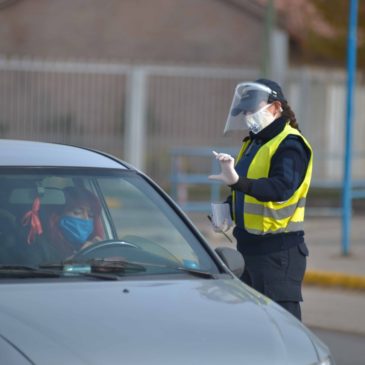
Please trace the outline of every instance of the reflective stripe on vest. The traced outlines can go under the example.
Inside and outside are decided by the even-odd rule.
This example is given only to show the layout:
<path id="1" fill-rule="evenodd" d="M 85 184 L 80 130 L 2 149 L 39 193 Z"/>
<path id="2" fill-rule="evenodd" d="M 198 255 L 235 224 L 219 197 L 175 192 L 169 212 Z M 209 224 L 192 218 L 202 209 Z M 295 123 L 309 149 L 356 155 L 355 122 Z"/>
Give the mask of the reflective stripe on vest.
<path id="1" fill-rule="evenodd" d="M 297 208 L 305 208 L 306 198 L 301 198 L 297 204 L 292 204 L 288 206 L 282 208 L 276 209 L 271 209 L 266 206 L 261 206 L 257 204 L 245 203 L 245 213 L 249 214 L 258 215 L 262 215 L 268 218 L 272 218 L 278 220 L 289 218 L 292 216 Z"/>
<path id="2" fill-rule="evenodd" d="M 247 178 L 255 179 L 268 177 L 271 159 L 284 139 L 289 135 L 296 135 L 300 137 L 309 149 L 311 153 L 306 173 L 302 183 L 288 200 L 284 202 L 262 202 L 246 194 L 244 196 L 244 216 L 243 218 L 245 229 L 252 234 L 261 235 L 269 233 L 277 233 L 298 231 L 303 230 L 303 226 L 305 210 L 306 196 L 308 191 L 312 173 L 313 154 L 310 145 L 297 129 L 292 128 L 288 123 L 282 132 L 266 143 L 260 148 L 250 165 L 247 174 Z M 238 158 L 241 158 L 247 145 L 243 144 Z M 233 191 L 233 199 L 236 199 L 236 195 Z M 243 213 L 235 212 L 235 215 Z"/>

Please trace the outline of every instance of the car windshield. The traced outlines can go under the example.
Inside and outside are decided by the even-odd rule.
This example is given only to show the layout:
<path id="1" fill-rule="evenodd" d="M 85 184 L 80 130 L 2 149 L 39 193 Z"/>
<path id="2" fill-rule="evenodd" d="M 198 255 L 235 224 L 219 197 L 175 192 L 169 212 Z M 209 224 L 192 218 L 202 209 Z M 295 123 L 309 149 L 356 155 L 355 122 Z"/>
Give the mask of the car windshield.
<path id="1" fill-rule="evenodd" d="M 214 261 L 191 229 L 168 202 L 150 182 L 136 172 L 128 170 L 45 168 L 5 168 L 0 171 L 1 175 L 0 204 L 0 278 L 14 275 L 18 277 L 35 276 L 39 273 L 42 278 L 55 276 L 47 273 L 61 272 L 60 277 L 96 273 L 102 274 L 129 275 L 178 274 L 188 271 L 214 274 L 220 272 Z"/>

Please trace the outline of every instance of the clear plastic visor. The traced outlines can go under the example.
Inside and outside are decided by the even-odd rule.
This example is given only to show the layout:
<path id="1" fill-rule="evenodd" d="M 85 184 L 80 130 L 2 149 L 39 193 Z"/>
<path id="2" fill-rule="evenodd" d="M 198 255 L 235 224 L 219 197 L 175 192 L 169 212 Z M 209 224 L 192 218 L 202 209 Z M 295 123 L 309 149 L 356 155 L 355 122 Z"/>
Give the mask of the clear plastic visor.
<path id="1" fill-rule="evenodd" d="M 255 113 L 263 107 L 268 104 L 271 91 L 269 87 L 258 83 L 250 82 L 238 84 L 236 87 L 224 130 L 224 134 L 230 131 L 247 131 L 246 116 Z"/>

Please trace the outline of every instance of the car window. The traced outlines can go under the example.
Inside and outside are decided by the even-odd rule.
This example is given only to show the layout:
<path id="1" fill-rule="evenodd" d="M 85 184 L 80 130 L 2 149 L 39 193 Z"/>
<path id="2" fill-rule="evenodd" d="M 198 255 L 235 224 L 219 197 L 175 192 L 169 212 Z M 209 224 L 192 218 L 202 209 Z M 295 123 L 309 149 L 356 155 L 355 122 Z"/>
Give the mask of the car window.
<path id="1" fill-rule="evenodd" d="M 169 253 L 174 257 L 182 264 L 194 266 L 205 266 L 199 256 L 203 253 L 200 244 L 197 244 L 196 239 L 187 227 L 182 223 L 178 217 L 168 205 L 149 185 L 135 175 L 128 178 L 99 178 L 98 183 L 106 199 L 107 205 L 113 220 L 118 238 L 132 241 L 144 246 L 142 247 L 150 248 L 165 254 Z"/>
<path id="2" fill-rule="evenodd" d="M 219 271 L 210 256 L 192 231 L 154 187 L 140 175 L 132 171 L 124 171 L 93 169 L 28 169 L 7 169 L 1 172 L 0 215 L 0 265 L 20 265 L 34 267 L 60 264 L 66 262 L 93 262 L 103 260 L 125 262 L 137 264 L 145 269 L 134 272 L 140 275 L 171 273 L 172 268 L 180 267 L 208 271 L 215 273 Z M 134 273 L 132 269 L 128 274 Z"/>

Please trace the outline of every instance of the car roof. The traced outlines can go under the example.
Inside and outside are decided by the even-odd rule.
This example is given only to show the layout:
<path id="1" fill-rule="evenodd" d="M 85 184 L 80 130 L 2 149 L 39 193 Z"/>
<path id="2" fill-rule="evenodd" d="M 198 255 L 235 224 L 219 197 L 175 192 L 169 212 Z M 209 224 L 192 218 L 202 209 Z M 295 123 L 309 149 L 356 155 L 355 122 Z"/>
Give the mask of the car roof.
<path id="1" fill-rule="evenodd" d="M 127 167 L 117 160 L 102 153 L 80 147 L 53 143 L 19 140 L 10 140 L 0 139 L 0 166 L 25 166 L 58 167 L 89 167 L 102 168 L 127 169 Z"/>

